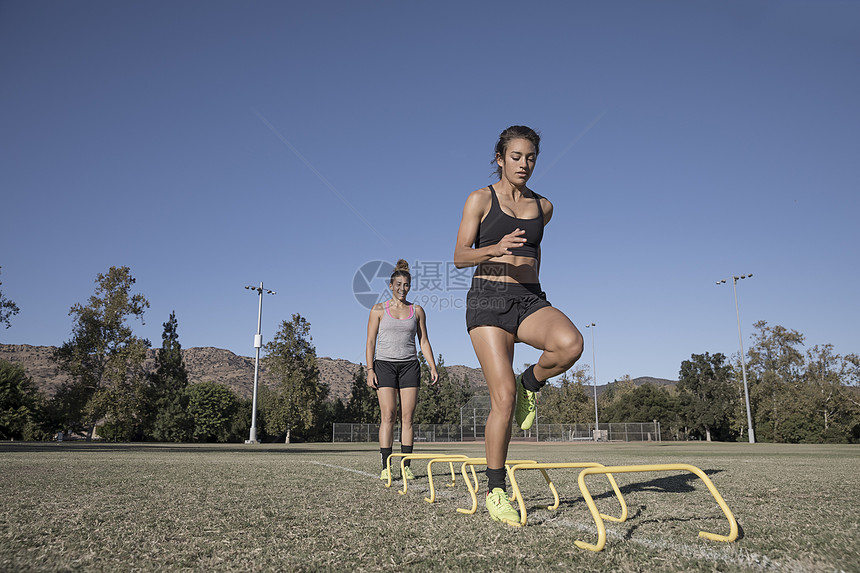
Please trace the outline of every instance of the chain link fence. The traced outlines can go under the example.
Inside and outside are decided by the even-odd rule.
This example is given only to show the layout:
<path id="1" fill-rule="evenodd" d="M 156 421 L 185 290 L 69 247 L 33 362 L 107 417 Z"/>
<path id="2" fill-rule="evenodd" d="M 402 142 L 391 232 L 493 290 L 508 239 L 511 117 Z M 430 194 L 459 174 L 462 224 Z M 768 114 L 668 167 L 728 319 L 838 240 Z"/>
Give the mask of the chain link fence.
<path id="1" fill-rule="evenodd" d="M 613 423 L 599 424 L 596 430 L 593 424 L 540 424 L 539 418 L 530 430 L 524 432 L 515 426 L 512 435 L 512 440 L 523 441 L 550 442 L 598 441 L 605 442 L 629 442 L 662 441 L 659 421 L 644 423 Z M 458 442 L 483 441 L 486 415 L 479 421 L 477 410 L 473 416 L 464 418 L 463 424 L 417 424 L 413 426 L 415 442 Z M 332 442 L 378 442 L 379 424 L 366 424 L 334 423 L 332 433 Z M 399 441 L 400 427 L 396 425 L 393 433 L 395 441 Z"/>
<path id="2" fill-rule="evenodd" d="M 599 424 L 595 431 L 595 424 L 540 424 L 540 410 L 532 428 L 524 432 L 514 423 L 512 433 L 512 440 L 523 441 L 552 442 L 596 441 L 634 442 L 661 441 L 660 423 L 656 421 L 649 423 L 613 423 Z M 457 442 L 484 441 L 485 423 L 490 410 L 490 400 L 488 395 L 472 397 L 460 410 L 460 424 L 417 424 L 413 426 L 415 442 Z M 332 442 L 378 442 L 379 424 L 359 424 L 333 423 Z M 395 441 L 399 441 L 400 435 L 399 423 L 395 428 L 393 434 Z"/>

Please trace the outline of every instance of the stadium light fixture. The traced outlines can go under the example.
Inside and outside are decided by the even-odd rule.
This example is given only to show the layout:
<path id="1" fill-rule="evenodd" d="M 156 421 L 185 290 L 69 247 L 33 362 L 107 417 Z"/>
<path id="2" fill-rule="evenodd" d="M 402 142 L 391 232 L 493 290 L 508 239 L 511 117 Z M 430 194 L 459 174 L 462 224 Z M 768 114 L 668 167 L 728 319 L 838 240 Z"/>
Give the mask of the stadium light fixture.
<path id="1" fill-rule="evenodd" d="M 247 285 L 243 288 L 258 292 L 259 297 L 257 331 L 254 339 L 255 355 L 255 365 L 253 391 L 252 406 L 252 418 L 249 439 L 244 442 L 247 444 L 257 444 L 257 434 L 256 421 L 259 369 L 260 350 L 262 346 L 261 324 L 263 293 L 274 295 L 275 291 L 264 289 L 262 281 L 258 286 Z"/>
<path id="2" fill-rule="evenodd" d="M 745 359 L 742 338 L 736 285 L 739 280 L 753 277 L 752 273 L 741 275 L 740 276 L 734 275 L 728 279 L 723 279 L 716 282 L 717 285 L 723 284 L 732 279 L 736 309 L 736 313 L 738 328 L 740 355 L 742 370 L 745 399 L 748 425 L 748 433 L 749 443 L 755 443 L 755 437 L 751 413 L 748 387 L 745 363 Z"/>
<path id="3" fill-rule="evenodd" d="M 595 429 L 594 440 L 598 442 L 598 433 L 599 421 L 598 417 L 597 394 L 596 381 L 597 383 L 596 374 L 595 347 L 594 340 L 594 327 L 596 327 L 596 323 L 592 322 L 585 327 L 591 330 L 592 346 L 592 371 L 594 395 L 595 415 Z"/>

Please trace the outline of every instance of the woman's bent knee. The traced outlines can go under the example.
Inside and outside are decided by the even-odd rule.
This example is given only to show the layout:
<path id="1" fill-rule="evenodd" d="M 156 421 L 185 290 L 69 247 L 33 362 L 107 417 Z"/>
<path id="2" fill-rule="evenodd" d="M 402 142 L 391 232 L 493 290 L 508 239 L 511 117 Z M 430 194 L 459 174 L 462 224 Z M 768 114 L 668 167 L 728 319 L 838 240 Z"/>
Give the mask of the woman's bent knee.
<path id="1" fill-rule="evenodd" d="M 569 368 L 578 361 L 582 354 L 584 349 L 582 337 L 576 333 L 565 337 L 557 342 L 557 346 L 554 352 L 558 357 L 560 364 L 566 368 Z"/>

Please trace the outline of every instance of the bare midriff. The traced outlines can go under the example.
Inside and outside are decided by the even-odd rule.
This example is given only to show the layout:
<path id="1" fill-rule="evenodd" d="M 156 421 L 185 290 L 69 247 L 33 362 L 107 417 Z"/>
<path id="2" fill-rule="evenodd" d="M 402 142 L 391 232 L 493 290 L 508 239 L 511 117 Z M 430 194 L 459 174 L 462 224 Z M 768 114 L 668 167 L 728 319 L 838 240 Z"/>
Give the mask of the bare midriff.
<path id="1" fill-rule="evenodd" d="M 537 264 L 537 258 L 512 255 L 504 255 L 478 264 L 473 278 L 493 281 L 526 284 L 534 284 L 539 283 Z"/>

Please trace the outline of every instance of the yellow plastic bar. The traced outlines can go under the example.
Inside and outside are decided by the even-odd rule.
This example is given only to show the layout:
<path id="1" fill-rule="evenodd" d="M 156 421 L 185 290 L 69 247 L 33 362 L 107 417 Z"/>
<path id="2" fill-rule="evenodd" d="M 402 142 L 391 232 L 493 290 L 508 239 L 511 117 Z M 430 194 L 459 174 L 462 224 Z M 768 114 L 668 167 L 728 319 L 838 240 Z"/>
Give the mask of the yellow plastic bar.
<path id="1" fill-rule="evenodd" d="M 730 524 L 730 533 L 726 536 L 703 531 L 699 531 L 699 536 L 713 541 L 732 542 L 736 540 L 738 535 L 738 526 L 736 520 L 731 511 L 707 475 L 698 468 L 687 464 L 656 464 L 650 465 L 613 466 L 586 468 L 579 474 L 578 483 L 582 494 L 590 510 L 598 530 L 598 541 L 595 545 L 578 540 L 574 541 L 578 547 L 597 552 L 604 548 L 606 541 L 606 532 L 604 523 L 585 484 L 585 476 L 593 474 L 606 474 L 667 471 L 686 471 L 694 474 L 702 480 L 724 513 Z"/>
<path id="2" fill-rule="evenodd" d="M 457 508 L 457 512 L 468 514 L 474 514 L 477 510 L 478 503 L 476 493 L 478 486 L 478 481 L 474 471 L 474 465 L 486 465 L 486 458 L 469 458 L 464 460 L 461 468 L 461 472 L 472 500 L 472 507 L 469 509 L 461 508 Z M 505 466 L 509 473 L 511 464 L 538 463 L 533 460 L 506 460 Z M 506 522 L 510 525 L 520 527 L 520 523 Z M 467 473 L 467 467 L 471 468 L 472 480 Z M 471 483 L 474 479 L 474 485 Z"/>
<path id="3" fill-rule="evenodd" d="M 429 481 L 430 496 L 423 499 L 429 503 L 434 503 L 435 499 L 435 489 L 432 471 L 432 465 L 437 462 L 448 462 L 449 464 L 451 475 L 451 481 L 446 487 L 454 487 L 455 483 L 455 472 L 453 462 L 454 459 L 459 460 L 468 458 L 464 455 L 446 455 L 444 456 L 438 456 L 428 461 L 427 466 L 428 481 Z"/>
<path id="4" fill-rule="evenodd" d="M 396 457 L 401 458 L 401 476 L 403 476 L 404 458 L 417 459 L 428 459 L 444 457 L 450 457 L 458 459 L 464 459 L 468 457 L 464 455 L 455 455 L 449 456 L 446 454 L 408 454 L 400 452 L 402 453 L 391 453 L 386 460 L 388 472 L 388 480 L 385 486 L 390 488 L 393 482 L 391 467 L 391 460 Z M 406 493 L 406 481 L 403 477 L 404 484 L 404 488 L 400 493 L 402 494 Z M 453 464 L 452 466 L 452 474 L 453 472 Z"/>
<path id="5" fill-rule="evenodd" d="M 522 525 L 526 525 L 527 515 L 525 506 L 515 474 L 518 469 L 540 469 L 554 496 L 554 504 L 546 507 L 546 509 L 555 510 L 560 506 L 560 499 L 556 489 L 545 470 L 551 469 L 605 467 L 597 462 L 569 462 L 556 463 L 550 462 L 548 463 L 529 463 L 513 465 L 509 471 L 514 495 L 518 500 Z M 618 522 L 626 521 L 628 514 L 628 507 L 612 475 L 606 474 L 621 507 L 621 514 L 618 518 L 600 513 L 603 519 Z"/>
<path id="6" fill-rule="evenodd" d="M 391 470 L 391 458 L 397 456 L 406 455 L 404 454 L 397 454 L 393 453 L 389 455 L 386 461 L 388 473 L 388 480 L 384 487 L 390 488 L 393 482 Z"/>
<path id="7" fill-rule="evenodd" d="M 438 454 L 411 454 L 401 455 L 401 466 L 400 471 L 403 478 L 403 489 L 397 491 L 402 495 L 407 494 L 407 481 L 404 476 L 405 466 L 405 461 L 408 460 L 418 459 L 439 460 L 447 459 L 449 461 L 451 468 L 452 476 L 454 475 L 453 460 L 460 460 L 465 459 L 469 456 L 461 455 L 450 455 L 444 454 L 442 455 Z"/>

